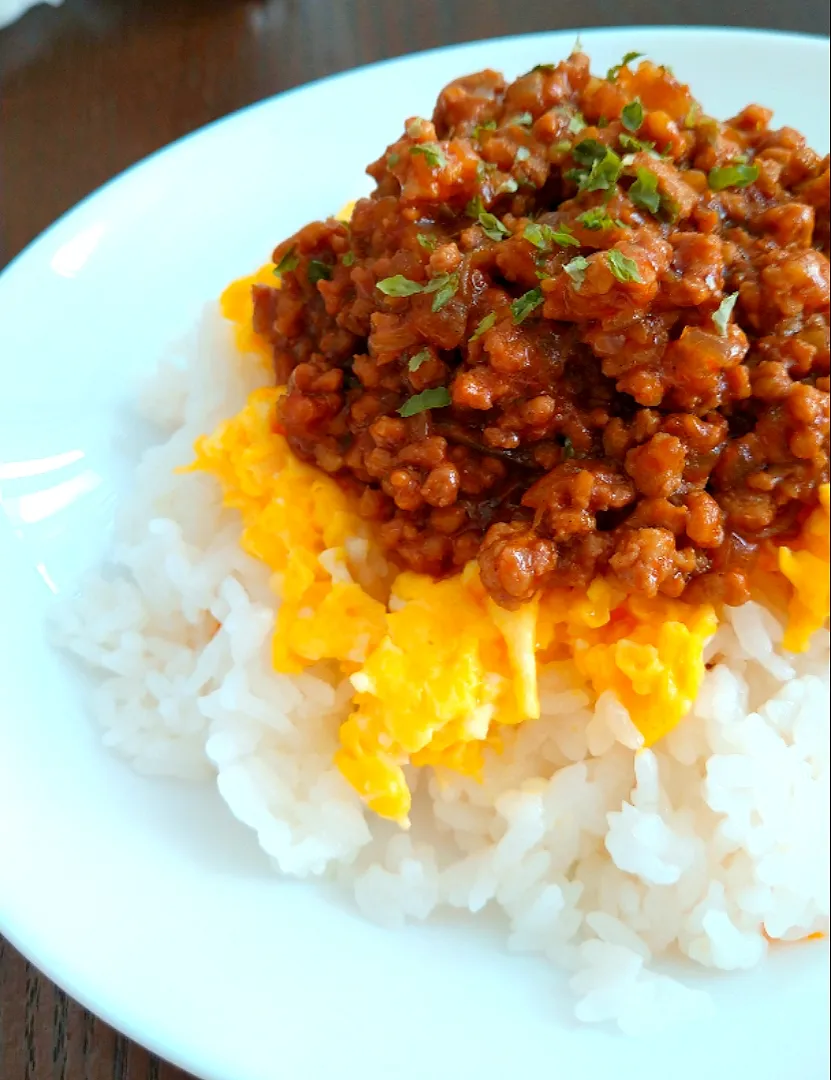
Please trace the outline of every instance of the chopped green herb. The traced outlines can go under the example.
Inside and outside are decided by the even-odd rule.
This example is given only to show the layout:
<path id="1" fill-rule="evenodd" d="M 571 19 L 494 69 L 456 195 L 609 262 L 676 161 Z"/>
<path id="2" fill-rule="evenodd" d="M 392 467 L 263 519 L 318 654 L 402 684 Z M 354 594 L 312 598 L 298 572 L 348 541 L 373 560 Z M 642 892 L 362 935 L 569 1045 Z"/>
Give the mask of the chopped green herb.
<path id="1" fill-rule="evenodd" d="M 481 196 L 477 195 L 467 203 L 465 212 L 470 217 L 478 221 L 486 235 L 495 240 L 501 240 L 503 236 L 509 235 L 509 231 L 496 216 L 486 210 Z"/>
<path id="2" fill-rule="evenodd" d="M 387 166 L 391 168 L 392 167 L 397 164 L 400 159 L 400 154 L 394 152 L 387 155 L 386 162 Z"/>
<path id="3" fill-rule="evenodd" d="M 553 145 L 552 150 L 558 153 L 566 153 L 571 151 L 572 144 L 568 140 L 563 140 Z"/>
<path id="4" fill-rule="evenodd" d="M 511 118 L 510 123 L 521 126 L 531 126 L 534 121 L 533 115 L 529 112 L 525 111 Z"/>
<path id="5" fill-rule="evenodd" d="M 434 408 L 442 408 L 448 406 L 452 400 L 449 392 L 445 386 L 426 390 L 409 398 L 398 410 L 399 415 L 406 418 Z"/>
<path id="6" fill-rule="evenodd" d="M 332 266 L 319 260 L 312 259 L 309 263 L 307 274 L 308 282 L 313 285 L 322 280 L 330 280 L 332 275 Z"/>
<path id="7" fill-rule="evenodd" d="M 606 253 L 607 263 L 614 276 L 621 282 L 630 282 L 643 283 L 636 261 L 616 249 L 612 249 Z"/>
<path id="8" fill-rule="evenodd" d="M 530 150 L 524 146 L 519 146 L 514 157 L 517 162 L 522 162 L 528 160 L 530 157 Z"/>
<path id="9" fill-rule="evenodd" d="M 432 278 L 422 291 L 427 294 L 434 294 L 432 306 L 432 311 L 437 313 L 454 296 L 458 289 L 459 281 L 458 273 L 449 274 L 445 273 Z"/>
<path id="10" fill-rule="evenodd" d="M 493 327 L 496 321 L 496 313 L 492 311 L 481 320 L 475 329 L 469 340 L 472 341 L 476 340 L 486 332 Z"/>
<path id="11" fill-rule="evenodd" d="M 489 212 L 483 211 L 478 216 L 478 221 L 485 234 L 491 239 L 495 241 L 500 241 L 504 236 L 509 235 L 509 231 L 503 223 L 493 214 Z"/>
<path id="12" fill-rule="evenodd" d="M 536 65 L 531 69 L 531 73 L 536 72 L 552 72 L 556 70 L 556 65 L 549 63 L 545 64 L 540 64 Z"/>
<path id="13" fill-rule="evenodd" d="M 431 359 L 431 354 L 429 350 L 425 348 L 420 351 L 411 357 L 408 362 L 408 368 L 410 372 L 416 372 L 422 365 L 422 364 Z"/>
<path id="14" fill-rule="evenodd" d="M 724 297 L 719 306 L 712 316 L 713 322 L 721 336 L 726 336 L 728 331 L 728 324 L 734 307 L 739 295 L 738 291 Z"/>
<path id="15" fill-rule="evenodd" d="M 573 114 L 570 118 L 568 126 L 568 129 L 571 134 L 579 134 L 587 125 L 582 113 L 578 111 Z"/>
<path id="16" fill-rule="evenodd" d="M 296 252 L 296 249 L 293 245 L 282 257 L 275 268 L 275 274 L 281 274 L 296 269 L 299 263 L 299 257 Z"/>
<path id="17" fill-rule="evenodd" d="M 695 127 L 701 115 L 701 107 L 698 102 L 693 102 L 684 120 L 684 126 L 687 128 L 691 128 Z"/>
<path id="18" fill-rule="evenodd" d="M 518 183 L 512 176 L 508 176 L 495 190 L 495 194 L 508 194 L 516 192 L 518 189 Z"/>
<path id="19" fill-rule="evenodd" d="M 417 235 L 417 240 L 420 246 L 426 250 L 431 251 L 435 250 L 438 245 L 438 238 L 429 234 L 419 233 Z"/>
<path id="20" fill-rule="evenodd" d="M 644 117 L 644 110 L 640 100 L 636 98 L 631 102 L 624 106 L 621 112 L 621 123 L 629 132 L 635 132 L 642 126 Z"/>
<path id="21" fill-rule="evenodd" d="M 492 119 L 474 127 L 472 134 L 473 138 L 480 139 L 481 135 L 484 131 L 492 131 L 497 129 L 497 121 Z"/>
<path id="22" fill-rule="evenodd" d="M 606 77 L 608 81 L 615 81 L 620 71 L 625 67 L 635 60 L 639 59 L 646 54 L 634 51 L 632 52 L 627 52 L 622 59 L 621 63 L 610 68 L 607 73 Z"/>
<path id="23" fill-rule="evenodd" d="M 539 305 L 543 303 L 543 296 L 541 288 L 537 287 L 528 291 L 511 304 L 511 309 L 513 317 L 513 321 L 515 325 L 522 323 Z"/>
<path id="24" fill-rule="evenodd" d="M 530 222 L 523 231 L 523 237 L 539 250 L 545 252 L 551 251 L 555 244 L 564 247 L 573 246 L 580 246 L 579 241 L 572 235 L 568 226 L 564 224 L 556 228 L 549 225 Z"/>
<path id="25" fill-rule="evenodd" d="M 626 132 L 621 132 L 618 138 L 621 146 L 625 149 L 635 152 L 643 152 L 648 153 L 652 156 L 658 156 L 654 151 L 654 142 L 641 140 Z"/>
<path id="26" fill-rule="evenodd" d="M 587 178 L 581 185 L 581 189 L 589 192 L 599 190 L 612 190 L 620 176 L 623 167 L 621 159 L 613 150 L 607 149 L 605 156 L 600 160 L 594 162 Z"/>
<path id="27" fill-rule="evenodd" d="M 411 155 L 419 154 L 424 156 L 430 166 L 442 168 L 447 165 L 447 159 L 442 149 L 438 143 L 430 142 L 414 145 L 410 147 L 410 151 Z"/>
<path id="28" fill-rule="evenodd" d="M 661 197 L 658 191 L 658 177 L 651 170 L 644 168 L 638 168 L 636 181 L 631 185 L 628 193 L 630 200 L 636 205 L 648 211 L 652 214 L 657 214 L 660 208 Z"/>
<path id="29" fill-rule="evenodd" d="M 355 256 L 354 252 L 350 250 L 345 253 L 342 259 L 342 264 L 348 267 L 353 265 L 355 261 Z"/>
<path id="30" fill-rule="evenodd" d="M 562 455 L 564 459 L 570 459 L 574 457 L 575 453 L 573 445 L 570 439 L 567 436 L 564 440 L 562 450 Z"/>
<path id="31" fill-rule="evenodd" d="M 609 148 L 603 143 L 595 139 L 586 139 L 575 145 L 572 152 L 575 159 L 582 165 L 590 167 L 596 162 L 602 160 L 605 156 Z"/>
<path id="32" fill-rule="evenodd" d="M 715 191 L 719 191 L 732 187 L 743 188 L 754 182 L 759 177 L 759 166 L 743 163 L 736 163 L 724 167 L 711 169 L 708 175 L 708 182 L 711 189 Z"/>
<path id="33" fill-rule="evenodd" d="M 377 288 L 385 295 L 395 297 L 404 297 L 413 295 L 425 291 L 425 286 L 420 283 L 410 280 L 399 274 L 377 281 Z"/>
<path id="34" fill-rule="evenodd" d="M 605 208 L 598 206 L 590 209 L 580 214 L 576 220 L 587 229 L 594 231 L 598 231 L 613 227 L 624 227 L 623 223 L 618 220 L 611 217 Z"/>
<path id="35" fill-rule="evenodd" d="M 582 256 L 577 256 L 564 266 L 564 271 L 568 274 L 572 281 L 576 290 L 579 290 L 582 286 L 589 263 L 588 259 Z"/>
<path id="36" fill-rule="evenodd" d="M 609 127 L 609 119 L 605 116 L 602 115 L 598 118 L 596 126 L 600 129 L 603 129 Z"/>
<path id="37" fill-rule="evenodd" d="M 466 215 L 474 220 L 478 219 L 479 215 L 485 211 L 484 203 L 481 196 L 477 195 L 467 203 L 465 210 Z"/>

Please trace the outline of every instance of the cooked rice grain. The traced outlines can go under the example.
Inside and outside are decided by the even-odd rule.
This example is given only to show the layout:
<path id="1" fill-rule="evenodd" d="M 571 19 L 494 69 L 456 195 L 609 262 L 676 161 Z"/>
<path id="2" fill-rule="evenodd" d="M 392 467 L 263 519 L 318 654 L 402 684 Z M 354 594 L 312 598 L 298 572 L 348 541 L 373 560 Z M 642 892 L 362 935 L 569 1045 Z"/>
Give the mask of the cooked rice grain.
<path id="1" fill-rule="evenodd" d="M 370 814 L 333 764 L 339 725 L 346 715 L 353 688 L 325 663 L 294 677 L 275 673 L 269 656 L 276 609 L 267 569 L 241 551 L 236 516 L 222 508 L 216 483 L 204 474 L 174 472 L 191 458 L 193 440 L 236 411 L 268 373 L 235 350 L 230 328 L 212 306 L 180 356 L 165 363 L 142 397 L 142 411 L 166 431 L 166 440 L 143 455 L 133 494 L 121 510 L 112 564 L 86 582 L 80 596 L 58 614 L 60 641 L 101 675 L 93 705 L 106 742 L 142 772 L 193 779 L 215 777 L 220 793 L 234 815 L 253 829 L 279 872 L 298 877 L 328 875 L 350 888 L 362 913 L 393 927 L 449 907 L 477 912 L 489 906 L 503 911 L 511 949 L 542 954 L 570 969 L 576 1016 L 583 1021 L 615 1021 L 625 1033 L 642 1033 L 707 1011 L 708 997 L 648 968 L 650 961 L 678 950 L 700 965 L 727 970 L 751 968 L 765 957 L 769 938 L 791 940 L 827 930 L 829 911 L 829 634 L 820 630 L 806 653 L 795 657 L 781 650 L 783 625 L 776 615 L 752 603 L 729 611 L 707 652 L 709 668 L 692 714 L 653 749 L 637 752 L 639 734 L 616 699 L 607 693 L 594 706 L 569 677 L 568 665 L 552 664 L 539 676 L 543 718 L 509 731 L 503 755 L 489 757 L 484 783 L 450 773 L 409 775 L 416 794 L 412 829 L 405 834 Z"/>

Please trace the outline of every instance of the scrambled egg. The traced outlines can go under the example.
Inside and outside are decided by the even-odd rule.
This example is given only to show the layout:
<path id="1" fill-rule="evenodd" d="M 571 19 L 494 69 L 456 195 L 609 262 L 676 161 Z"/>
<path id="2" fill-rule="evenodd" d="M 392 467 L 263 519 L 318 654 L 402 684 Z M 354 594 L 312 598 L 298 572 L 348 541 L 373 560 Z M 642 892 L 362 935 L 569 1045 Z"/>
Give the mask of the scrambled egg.
<path id="1" fill-rule="evenodd" d="M 275 275 L 276 269 L 273 263 L 268 263 L 253 274 L 235 281 L 226 288 L 220 299 L 220 306 L 223 316 L 232 323 L 237 346 L 241 352 L 257 354 L 270 364 L 272 360 L 271 350 L 267 342 L 253 330 L 253 310 L 252 287 L 256 285 L 262 285 L 274 287 L 279 284 Z"/>
<path id="2" fill-rule="evenodd" d="M 292 674 L 319 662 L 335 665 L 354 685 L 351 714 L 341 727 L 337 766 L 372 810 L 406 827 L 412 801 L 403 766 L 442 766 L 476 777 L 482 772 L 486 747 L 498 753 L 504 728 L 540 717 L 536 668 L 547 661 L 569 659 L 594 696 L 611 689 L 621 701 L 648 746 L 670 731 L 690 709 L 704 674 L 703 650 L 718 624 L 711 606 L 632 596 L 598 578 L 586 591 L 555 589 L 513 613 L 500 608 L 488 598 L 474 562 L 461 573 L 442 581 L 402 572 L 391 583 L 383 572 L 384 563 L 342 489 L 329 477 L 295 458 L 275 423 L 275 406 L 283 390 L 271 387 L 253 392 L 241 412 L 196 442 L 194 467 L 214 474 L 222 486 L 225 504 L 241 513 L 243 549 L 272 569 L 274 590 L 281 598 L 273 644 L 274 667 Z M 824 487 L 821 505 L 809 519 L 799 550 L 778 549 L 779 569 L 788 584 L 790 620 L 785 647 L 798 652 L 828 616 L 829 488 Z M 275 282 L 272 265 L 228 288 L 222 298 L 223 313 L 235 323 L 239 348 L 267 356 L 267 347 L 251 330 L 251 284 Z"/>
<path id="3" fill-rule="evenodd" d="M 785 648 L 793 652 L 802 652 L 807 648 L 812 634 L 824 625 L 829 616 L 829 536 L 831 532 L 831 514 L 829 510 L 831 486 L 823 485 L 820 490 L 820 504 L 811 514 L 803 530 L 798 551 L 784 545 L 778 549 L 778 568 L 792 587 L 788 605 L 788 624 L 784 639 Z"/>

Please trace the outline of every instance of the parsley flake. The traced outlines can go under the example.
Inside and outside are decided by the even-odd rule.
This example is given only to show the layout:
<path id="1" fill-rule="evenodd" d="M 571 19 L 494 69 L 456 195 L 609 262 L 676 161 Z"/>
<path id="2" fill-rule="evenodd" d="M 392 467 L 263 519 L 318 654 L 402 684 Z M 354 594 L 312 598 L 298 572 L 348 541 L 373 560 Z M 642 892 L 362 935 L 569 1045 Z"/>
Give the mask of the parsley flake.
<path id="1" fill-rule="evenodd" d="M 710 169 L 708 176 L 709 187 L 714 191 L 720 191 L 730 187 L 743 188 L 754 182 L 759 177 L 759 166 L 743 163 L 735 163 L 724 167 Z"/>
<path id="2" fill-rule="evenodd" d="M 417 240 L 420 246 L 426 250 L 431 251 L 435 250 L 438 245 L 438 238 L 429 234 L 419 233 L 417 235 Z"/>
<path id="3" fill-rule="evenodd" d="M 478 221 L 486 236 L 495 241 L 499 241 L 505 236 L 510 234 L 508 228 L 492 213 L 485 211 L 481 211 L 478 215 Z"/>
<path id="4" fill-rule="evenodd" d="M 523 231 L 523 238 L 530 242 L 533 246 L 544 252 L 551 251 L 555 244 L 564 247 L 573 246 L 580 246 L 579 242 L 572 234 L 568 226 L 564 224 L 556 228 L 549 225 L 530 222 Z"/>
<path id="5" fill-rule="evenodd" d="M 564 269 L 571 279 L 575 290 L 579 291 L 582 286 L 585 276 L 586 271 L 589 266 L 589 260 L 582 256 L 577 256 L 564 266 Z"/>
<path id="6" fill-rule="evenodd" d="M 330 280 L 332 276 L 332 266 L 320 260 L 310 260 L 307 272 L 307 276 L 309 283 L 313 285 L 322 280 Z"/>
<path id="7" fill-rule="evenodd" d="M 562 455 L 563 459 L 572 459 L 575 455 L 575 451 L 571 440 L 565 436 L 562 449 Z"/>
<path id="8" fill-rule="evenodd" d="M 623 167 L 621 159 L 613 150 L 607 149 L 604 157 L 600 160 L 594 162 L 586 179 L 580 185 L 582 190 L 589 192 L 599 190 L 612 190 L 620 176 Z"/>
<path id="9" fill-rule="evenodd" d="M 275 267 L 274 273 L 278 275 L 286 272 L 295 270 L 299 263 L 299 257 L 293 245 L 282 257 Z"/>
<path id="10" fill-rule="evenodd" d="M 621 123 L 629 132 L 635 132 L 642 126 L 644 117 L 644 109 L 638 97 L 623 107 L 621 114 Z"/>
<path id="11" fill-rule="evenodd" d="M 408 368 L 410 372 L 415 372 L 427 361 L 431 359 L 431 352 L 426 348 L 421 350 L 410 358 L 408 362 Z"/>
<path id="12" fill-rule="evenodd" d="M 726 336 L 728 332 L 728 324 L 739 295 L 738 291 L 724 297 L 719 306 L 712 316 L 712 320 L 721 336 Z"/>
<path id="13" fill-rule="evenodd" d="M 434 408 L 442 408 L 451 404 L 451 396 L 446 387 L 440 387 L 425 390 L 411 397 L 397 410 L 399 415 L 406 418 Z"/>
<path id="14" fill-rule="evenodd" d="M 621 282 L 630 282 L 643 283 L 636 261 L 616 249 L 612 249 L 606 253 L 606 261 L 613 275 Z"/>
<path id="15" fill-rule="evenodd" d="M 587 125 L 582 113 L 578 111 L 571 116 L 569 120 L 568 129 L 571 134 L 579 134 Z"/>
<path id="16" fill-rule="evenodd" d="M 420 144 L 414 145 L 409 148 L 411 155 L 423 155 L 431 168 L 437 167 L 442 168 L 447 165 L 447 159 L 442 149 L 437 142 L 428 142 Z"/>
<path id="17" fill-rule="evenodd" d="M 603 143 L 595 139 L 586 139 L 575 145 L 573 149 L 573 156 L 580 164 L 590 168 L 594 163 L 603 159 L 608 151 L 608 147 Z"/>
<path id="18" fill-rule="evenodd" d="M 608 71 L 606 77 L 608 81 L 613 82 L 616 80 L 621 70 L 632 62 L 644 56 L 645 54 L 635 51 L 625 53 L 620 63 L 611 67 Z"/>
<path id="19" fill-rule="evenodd" d="M 420 283 L 409 279 L 399 274 L 377 281 L 377 288 L 385 295 L 395 297 L 407 297 L 425 291 L 425 286 Z"/>
<path id="20" fill-rule="evenodd" d="M 505 180 L 501 182 L 495 191 L 495 195 L 515 193 L 518 189 L 518 182 L 511 176 L 507 176 Z"/>
<path id="21" fill-rule="evenodd" d="M 534 121 L 533 115 L 529 112 L 525 111 L 511 118 L 510 123 L 520 126 L 531 126 Z"/>
<path id="22" fill-rule="evenodd" d="M 641 140 L 626 132 L 621 132 L 618 138 L 621 147 L 630 151 L 647 153 L 655 157 L 659 156 L 654 151 L 655 142 Z"/>
<path id="23" fill-rule="evenodd" d="M 479 140 L 483 132 L 488 131 L 492 131 L 497 129 L 497 121 L 492 119 L 485 122 L 474 127 L 472 134 L 472 138 Z"/>
<path id="24" fill-rule="evenodd" d="M 386 165 L 390 168 L 396 165 L 400 159 L 400 155 L 395 152 L 388 154 L 386 160 Z"/>
<path id="25" fill-rule="evenodd" d="M 541 288 L 537 287 L 528 291 L 511 304 L 511 308 L 514 324 L 517 325 L 523 322 L 539 305 L 543 303 L 543 296 Z"/>
<path id="26" fill-rule="evenodd" d="M 628 193 L 630 200 L 636 205 L 646 210 L 652 214 L 657 214 L 660 208 L 661 197 L 658 191 L 658 177 L 651 170 L 644 168 L 638 168 L 636 181 L 631 185 Z"/>
<path id="27" fill-rule="evenodd" d="M 624 227 L 623 223 L 617 219 L 612 218 L 604 207 L 599 206 L 590 209 L 579 215 L 576 220 L 586 228 L 592 231 L 598 231 L 613 227 Z"/>
<path id="28" fill-rule="evenodd" d="M 348 267 L 353 265 L 355 261 L 355 253 L 350 250 L 345 253 L 342 259 L 342 264 Z"/>
<path id="29" fill-rule="evenodd" d="M 431 311 L 436 312 L 441 310 L 456 293 L 459 285 L 459 277 L 458 273 L 449 274 L 445 273 L 432 278 L 423 289 L 424 294 L 434 294 Z"/>
<path id="30" fill-rule="evenodd" d="M 472 341 L 476 340 L 493 327 L 496 321 L 496 313 L 492 311 L 481 320 L 475 329 L 469 340 Z"/>

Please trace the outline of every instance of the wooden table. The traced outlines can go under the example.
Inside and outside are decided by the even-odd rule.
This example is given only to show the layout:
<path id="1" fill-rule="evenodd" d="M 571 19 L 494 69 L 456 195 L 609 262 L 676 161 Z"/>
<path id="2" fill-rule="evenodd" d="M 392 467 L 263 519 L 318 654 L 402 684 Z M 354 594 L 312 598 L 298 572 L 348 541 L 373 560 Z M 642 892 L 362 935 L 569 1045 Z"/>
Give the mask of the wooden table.
<path id="1" fill-rule="evenodd" d="M 40 7 L 0 34 L 0 267 L 61 213 L 124 168 L 172 140 L 239 107 L 309 80 L 385 57 L 446 44 L 513 33 L 607 24 L 612 10 L 619 24 L 684 23 L 746 25 L 829 34 L 829 11 L 824 0 L 784 3 L 780 0 L 701 0 L 694 6 L 674 0 L 580 0 L 352 0 L 66 0 L 59 9 Z M 183 1074 L 125 1040 L 70 1000 L 0 939 L 0 1080 L 181 1080 Z"/>

